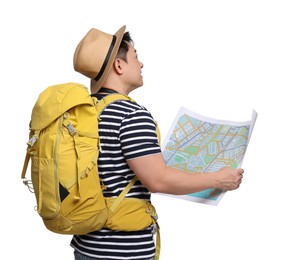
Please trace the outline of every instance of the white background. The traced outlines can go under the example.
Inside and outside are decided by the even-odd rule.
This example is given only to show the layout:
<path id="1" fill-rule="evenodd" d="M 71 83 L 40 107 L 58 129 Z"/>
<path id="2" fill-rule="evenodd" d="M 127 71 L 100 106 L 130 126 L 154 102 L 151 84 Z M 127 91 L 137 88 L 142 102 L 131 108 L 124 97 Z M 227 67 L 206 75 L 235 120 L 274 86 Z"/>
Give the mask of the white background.
<path id="1" fill-rule="evenodd" d="M 95 27 L 106 32 L 113 34 L 124 24 L 131 33 L 140 59 L 144 64 L 143 73 L 145 85 L 130 95 L 150 110 L 159 123 L 164 139 L 175 115 L 181 105 L 203 115 L 228 120 L 249 120 L 253 108 L 259 113 L 243 165 L 245 172 L 242 186 L 237 190 L 226 194 L 218 206 L 209 206 L 157 195 L 153 195 L 153 202 L 158 210 L 161 229 L 162 243 L 161 260 L 213 259 L 217 260 L 256 259 L 285 259 L 284 243 L 285 221 L 284 206 L 284 135 L 285 131 L 284 116 L 284 103 L 285 35 L 285 10 L 283 1 L 224 0 L 176 1 L 161 0 L 149 1 L 118 0 L 92 1 L 61 1 L 12 0 L 0 2 L 0 45 L 1 87 L 1 190 L 1 255 L 10 255 L 9 259 L 73 259 L 73 252 L 69 245 L 71 237 L 54 234 L 47 230 L 34 210 L 35 200 L 22 183 L 20 176 L 25 153 L 31 109 L 40 92 L 49 85 L 71 81 L 77 81 L 89 85 L 87 78 L 73 71 L 72 59 L 76 45 L 91 27 Z"/>

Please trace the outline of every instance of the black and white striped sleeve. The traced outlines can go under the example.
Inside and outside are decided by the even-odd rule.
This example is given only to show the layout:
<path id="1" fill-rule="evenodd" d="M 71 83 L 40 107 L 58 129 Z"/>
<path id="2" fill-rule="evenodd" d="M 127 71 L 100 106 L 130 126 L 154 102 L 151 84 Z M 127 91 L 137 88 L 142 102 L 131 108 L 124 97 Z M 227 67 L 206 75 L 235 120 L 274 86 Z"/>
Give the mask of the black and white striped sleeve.
<path id="1" fill-rule="evenodd" d="M 156 131 L 156 125 L 151 115 L 147 110 L 143 109 L 139 109 L 134 111 L 124 118 L 120 130 L 120 134 L 119 136 L 124 157 L 128 160 L 148 155 L 156 154 L 161 153 L 161 149 L 159 143 Z"/>

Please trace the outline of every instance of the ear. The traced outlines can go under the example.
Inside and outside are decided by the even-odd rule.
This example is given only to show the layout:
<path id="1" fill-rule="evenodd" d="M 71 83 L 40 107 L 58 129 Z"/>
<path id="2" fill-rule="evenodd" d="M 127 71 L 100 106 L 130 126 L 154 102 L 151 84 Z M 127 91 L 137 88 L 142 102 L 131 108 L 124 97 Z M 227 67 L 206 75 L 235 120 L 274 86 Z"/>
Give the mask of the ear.
<path id="1" fill-rule="evenodd" d="M 114 69 L 119 75 L 123 74 L 123 63 L 121 59 L 115 59 L 114 63 L 113 64 Z"/>

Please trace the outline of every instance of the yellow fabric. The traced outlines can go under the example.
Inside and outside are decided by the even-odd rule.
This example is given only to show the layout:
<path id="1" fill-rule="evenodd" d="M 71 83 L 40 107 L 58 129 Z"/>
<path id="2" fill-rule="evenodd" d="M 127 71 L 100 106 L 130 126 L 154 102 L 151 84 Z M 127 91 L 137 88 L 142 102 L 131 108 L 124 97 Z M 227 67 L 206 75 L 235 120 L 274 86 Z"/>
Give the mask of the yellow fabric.
<path id="1" fill-rule="evenodd" d="M 108 95 L 100 101 L 91 97 L 86 87 L 77 83 L 68 83 L 49 87 L 40 94 L 33 108 L 31 118 L 29 140 L 21 177 L 25 179 L 29 161 L 31 161 L 31 177 L 37 203 L 37 210 L 47 228 L 54 232 L 62 234 L 85 234 L 106 227 L 117 230 L 129 231 L 142 229 L 156 223 L 154 206 L 144 200 L 124 198 L 133 185 L 137 180 L 136 176 L 118 198 L 110 199 L 103 196 L 101 184 L 99 177 L 97 163 L 100 147 L 98 128 L 99 115 L 106 106 L 116 100 L 131 100 L 128 96 L 117 94 Z"/>
<path id="2" fill-rule="evenodd" d="M 155 211 L 154 207 L 146 201 L 140 199 L 132 198 L 124 198 L 119 204 L 113 213 L 110 209 L 109 211 L 109 216 L 105 226 L 110 229 L 115 230 L 122 230 L 126 231 L 139 230 L 144 229 L 154 223 L 154 219 L 153 219 L 152 215 Z M 108 208 L 111 208 L 113 203 L 115 202 L 116 198 L 105 198 Z"/>

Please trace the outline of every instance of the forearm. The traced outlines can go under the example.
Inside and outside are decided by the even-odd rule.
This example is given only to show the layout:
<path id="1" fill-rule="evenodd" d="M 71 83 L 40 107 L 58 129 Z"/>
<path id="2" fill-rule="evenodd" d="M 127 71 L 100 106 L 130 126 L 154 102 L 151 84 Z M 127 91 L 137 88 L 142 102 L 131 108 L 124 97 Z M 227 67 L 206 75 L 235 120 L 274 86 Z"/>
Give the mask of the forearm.
<path id="1" fill-rule="evenodd" d="M 152 192 L 164 193 L 178 195 L 188 194 L 201 191 L 210 188 L 215 188 L 215 181 L 214 176 L 210 173 L 193 173 L 191 174 L 182 172 L 173 168 L 167 167 L 164 172 L 161 176 L 157 176 L 156 182 L 151 186 L 156 190 L 152 190 Z"/>
<path id="2" fill-rule="evenodd" d="M 154 193 L 162 193 L 178 195 L 188 194 L 204 190 L 210 188 L 216 188 L 224 190 L 234 190 L 240 185 L 243 172 L 243 169 L 233 169 L 226 167 L 217 172 L 209 173 L 186 173 L 170 167 L 167 167 L 162 156 L 158 153 L 157 155 L 147 156 L 128 161 L 128 164 L 146 188 Z"/>

